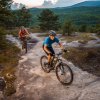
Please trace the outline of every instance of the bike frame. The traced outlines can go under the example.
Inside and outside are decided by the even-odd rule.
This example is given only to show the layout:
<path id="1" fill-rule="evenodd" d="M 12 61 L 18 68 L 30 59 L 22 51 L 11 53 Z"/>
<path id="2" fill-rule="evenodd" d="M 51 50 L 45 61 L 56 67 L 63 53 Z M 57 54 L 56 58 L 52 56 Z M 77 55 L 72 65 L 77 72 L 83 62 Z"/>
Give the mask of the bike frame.
<path id="1" fill-rule="evenodd" d="M 62 59 L 60 59 L 58 55 L 54 55 L 51 62 L 51 65 L 53 65 L 55 69 L 56 67 L 57 66 L 59 65 L 62 64 Z M 54 59 L 56 59 L 55 64 L 54 64 Z M 54 65 L 53 65 L 54 64 Z"/>

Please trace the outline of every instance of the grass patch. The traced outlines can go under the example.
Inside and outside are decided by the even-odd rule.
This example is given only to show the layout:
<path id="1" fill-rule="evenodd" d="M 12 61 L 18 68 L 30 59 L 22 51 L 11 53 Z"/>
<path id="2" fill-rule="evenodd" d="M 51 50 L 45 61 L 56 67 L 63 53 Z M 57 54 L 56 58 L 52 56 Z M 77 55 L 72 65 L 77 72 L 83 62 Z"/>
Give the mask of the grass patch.
<path id="1" fill-rule="evenodd" d="M 97 36 L 100 38 L 100 35 Z"/>
<path id="2" fill-rule="evenodd" d="M 97 42 L 97 44 L 100 44 L 100 42 Z"/>
<path id="3" fill-rule="evenodd" d="M 15 36 L 13 37 L 18 37 L 19 28 L 16 28 L 12 29 L 9 30 L 8 28 L 6 31 L 7 33 L 5 34 L 9 34 Z"/>
<path id="4" fill-rule="evenodd" d="M 91 33 L 80 33 L 79 35 L 75 36 L 64 36 L 64 39 L 62 40 L 67 40 L 65 41 L 70 42 L 78 40 L 79 42 L 84 44 L 91 40 L 95 40 L 95 38 L 91 36 Z"/>
<path id="5" fill-rule="evenodd" d="M 44 31 L 40 30 L 40 28 L 36 27 L 31 27 L 29 30 L 30 32 L 35 33 L 40 33 Z"/>
<path id="6" fill-rule="evenodd" d="M 40 37 L 45 37 L 49 36 L 48 33 L 41 33 L 37 36 Z"/>
<path id="7" fill-rule="evenodd" d="M 63 57 L 68 60 L 72 62 L 77 66 L 83 70 L 88 71 L 88 72 L 98 76 L 100 76 L 100 48 L 68 48 L 69 52 L 64 54 Z"/>

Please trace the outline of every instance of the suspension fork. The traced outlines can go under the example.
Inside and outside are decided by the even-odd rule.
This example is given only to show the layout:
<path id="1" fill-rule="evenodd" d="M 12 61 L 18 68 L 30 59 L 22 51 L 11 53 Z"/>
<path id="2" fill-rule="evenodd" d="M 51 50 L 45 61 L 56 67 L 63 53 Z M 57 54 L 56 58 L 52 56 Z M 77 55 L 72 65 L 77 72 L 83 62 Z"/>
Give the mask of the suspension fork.
<path id="1" fill-rule="evenodd" d="M 64 72 L 64 69 L 63 64 L 61 61 L 58 65 L 59 66 L 61 67 L 59 67 L 63 75 Z"/>

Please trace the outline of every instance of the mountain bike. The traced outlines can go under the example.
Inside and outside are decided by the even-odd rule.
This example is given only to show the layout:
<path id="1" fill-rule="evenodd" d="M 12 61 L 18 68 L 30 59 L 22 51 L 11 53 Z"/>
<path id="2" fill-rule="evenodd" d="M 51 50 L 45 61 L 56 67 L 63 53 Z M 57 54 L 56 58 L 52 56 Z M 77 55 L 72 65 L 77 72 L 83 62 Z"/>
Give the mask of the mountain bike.
<path id="1" fill-rule="evenodd" d="M 59 83 L 62 83 L 64 85 L 70 85 L 73 81 L 73 72 L 71 68 L 68 66 L 70 65 L 68 65 L 62 61 L 61 57 L 60 57 L 63 53 L 64 52 L 60 52 L 57 54 L 53 55 L 50 65 L 49 67 L 48 64 L 48 60 L 46 55 L 43 55 L 40 60 L 41 66 L 44 71 L 44 72 L 48 73 L 52 70 L 55 70 L 57 79 L 61 82 Z"/>
<path id="2" fill-rule="evenodd" d="M 26 36 L 21 38 L 22 44 L 22 50 L 25 49 L 25 53 L 27 53 L 28 49 L 27 44 L 27 39 L 30 37 L 28 35 L 24 35 Z"/>

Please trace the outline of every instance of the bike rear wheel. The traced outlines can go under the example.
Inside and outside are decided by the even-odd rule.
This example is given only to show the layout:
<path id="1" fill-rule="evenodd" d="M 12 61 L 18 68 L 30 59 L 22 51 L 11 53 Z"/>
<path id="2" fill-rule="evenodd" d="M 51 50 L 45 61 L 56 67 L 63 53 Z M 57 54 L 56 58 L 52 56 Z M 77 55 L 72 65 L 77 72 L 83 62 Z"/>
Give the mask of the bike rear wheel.
<path id="1" fill-rule="evenodd" d="M 71 69 L 67 64 L 63 63 L 61 64 L 59 64 L 56 68 L 56 75 L 58 80 L 64 85 L 70 85 L 73 81 L 73 73 Z"/>
<path id="2" fill-rule="evenodd" d="M 49 73 L 50 71 L 50 69 L 48 67 L 48 60 L 47 56 L 43 55 L 45 56 L 42 56 L 40 60 L 41 66 L 44 71 L 44 72 Z"/>

